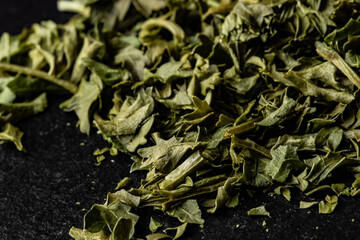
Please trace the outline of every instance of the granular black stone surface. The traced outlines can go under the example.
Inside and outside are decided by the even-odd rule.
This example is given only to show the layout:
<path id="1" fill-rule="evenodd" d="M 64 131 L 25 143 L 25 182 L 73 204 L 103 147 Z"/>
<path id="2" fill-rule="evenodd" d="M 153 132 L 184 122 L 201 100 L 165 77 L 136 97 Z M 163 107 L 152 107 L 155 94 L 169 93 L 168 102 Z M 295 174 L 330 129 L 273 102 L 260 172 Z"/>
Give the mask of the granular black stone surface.
<path id="1" fill-rule="evenodd" d="M 76 126 L 77 119 L 73 113 L 64 113 L 57 106 L 70 96 L 49 96 L 49 106 L 45 112 L 28 119 L 16 125 L 25 132 L 23 143 L 28 153 L 18 152 L 12 144 L 0 145 L 0 240 L 54 240 L 71 239 L 68 233 L 71 226 L 82 227 L 84 214 L 95 203 L 103 203 L 107 193 L 113 191 L 118 181 L 127 175 L 133 179 L 133 186 L 137 186 L 144 173 L 128 173 L 132 161 L 125 155 L 113 157 L 107 155 L 105 161 L 98 167 L 94 165 L 96 159 L 92 154 L 95 149 L 109 146 L 94 129 L 89 136 L 80 133 Z M 320 215 L 316 207 L 306 210 L 298 210 L 299 202 L 304 197 L 294 189 L 292 193 L 292 200 L 289 202 L 282 197 L 258 193 L 252 198 L 242 193 L 240 205 L 234 209 L 222 209 L 213 215 L 204 213 L 205 223 L 203 229 L 196 225 L 190 226 L 183 239 L 341 239 L 360 239 L 360 222 L 359 197 L 351 198 L 341 197 L 337 208 L 332 215 Z M 1 0 L 0 5 L 0 33 L 7 31 L 13 34 L 19 34 L 23 27 L 29 27 L 32 23 L 51 19 L 57 22 L 66 22 L 71 15 L 57 12 L 55 0 Z M 142 217 L 137 225 L 136 236 L 144 239 L 149 232 L 148 225 L 151 215 L 166 227 L 173 227 L 179 224 L 176 220 L 166 217 L 162 212 L 149 209 L 139 209 L 134 212 Z M 272 217 L 248 217 L 246 211 L 260 205 L 265 205 Z"/>

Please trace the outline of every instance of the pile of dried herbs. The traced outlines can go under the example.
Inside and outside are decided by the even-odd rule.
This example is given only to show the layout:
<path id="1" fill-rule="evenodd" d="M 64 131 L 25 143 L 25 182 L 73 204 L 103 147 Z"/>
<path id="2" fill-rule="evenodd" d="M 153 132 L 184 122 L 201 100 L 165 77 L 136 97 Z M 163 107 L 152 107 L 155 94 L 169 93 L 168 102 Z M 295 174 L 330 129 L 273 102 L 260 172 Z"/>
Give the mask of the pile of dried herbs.
<path id="1" fill-rule="evenodd" d="M 354 196 L 360 194 L 360 94 L 358 90 L 360 86 L 360 1 L 356 0 L 152 0 L 62 0 L 57 3 L 60 10 L 78 12 L 68 23 L 61 25 L 46 21 L 26 29 L 19 36 L 2 35 L 0 41 L 0 109 L 1 143 L 11 141 L 20 150 L 25 150 L 20 141 L 23 134 L 14 124 L 22 119 L 44 110 L 47 104 L 46 94 L 72 93 L 71 97 L 59 106 L 65 111 L 76 111 L 80 131 L 89 134 L 92 123 L 111 145 L 111 154 L 116 155 L 118 150 L 129 154 L 134 162 L 130 171 L 144 170 L 148 172 L 138 188 L 127 189 L 130 179 L 125 177 L 118 185 L 117 192 L 109 193 L 105 204 L 95 204 L 85 216 L 84 229 L 71 228 L 70 235 L 78 240 L 95 239 L 133 239 L 138 216 L 131 212 L 132 208 L 154 207 L 184 223 L 161 234 L 157 229 L 162 225 L 152 218 L 149 225 L 152 232 L 146 239 L 162 239 L 173 229 L 173 239 L 180 238 L 189 223 L 202 225 L 201 208 L 213 214 L 221 207 L 237 207 L 240 191 L 251 193 L 255 190 L 282 195 L 290 201 L 292 191 L 298 189 L 307 195 L 324 190 L 324 200 L 319 202 L 300 202 L 300 208 L 308 208 L 318 203 L 319 213 L 331 213 L 337 205 L 339 195 Z M 355 179 L 351 185 L 339 182 L 331 176 L 338 168 L 354 175 Z M 248 211 L 249 215 L 270 215 L 263 205 Z M 99 162 L 103 159 L 103 150 L 95 151 Z"/>

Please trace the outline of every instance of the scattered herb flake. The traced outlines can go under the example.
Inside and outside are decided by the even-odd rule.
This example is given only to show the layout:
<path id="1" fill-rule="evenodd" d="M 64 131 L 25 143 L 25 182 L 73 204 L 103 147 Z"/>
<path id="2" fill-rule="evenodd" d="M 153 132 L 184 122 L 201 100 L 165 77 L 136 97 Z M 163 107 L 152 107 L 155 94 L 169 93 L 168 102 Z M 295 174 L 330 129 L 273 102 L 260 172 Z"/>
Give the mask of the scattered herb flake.
<path id="1" fill-rule="evenodd" d="M 151 217 L 150 220 L 149 227 L 150 231 L 154 233 L 155 232 L 156 232 L 158 228 L 162 226 L 162 224 Z"/>
<path id="2" fill-rule="evenodd" d="M 130 185 L 131 181 L 131 178 L 127 177 L 126 177 L 122 179 L 117 185 L 114 190 L 116 190 L 116 191 L 122 188 L 124 188 Z"/>
<path id="3" fill-rule="evenodd" d="M 316 201 L 310 202 L 300 201 L 300 209 L 306 209 L 311 207 L 319 203 Z"/>
<path id="4" fill-rule="evenodd" d="M 270 213 L 265 209 L 265 206 L 258 206 L 260 207 L 253 208 L 251 209 L 247 212 L 248 216 L 266 216 L 270 217 Z"/>

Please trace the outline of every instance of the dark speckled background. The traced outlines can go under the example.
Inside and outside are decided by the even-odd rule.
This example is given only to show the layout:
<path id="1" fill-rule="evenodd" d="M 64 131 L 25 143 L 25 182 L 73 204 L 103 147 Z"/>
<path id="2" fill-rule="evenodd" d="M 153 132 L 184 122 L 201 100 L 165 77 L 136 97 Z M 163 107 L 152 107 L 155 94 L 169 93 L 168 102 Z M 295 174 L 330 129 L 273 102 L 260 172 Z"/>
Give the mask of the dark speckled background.
<path id="1" fill-rule="evenodd" d="M 68 96 L 51 96 L 49 100 L 49 106 L 45 112 L 31 118 L 17 125 L 25 132 L 23 143 L 28 153 L 18 152 L 12 144 L 0 145 L 0 240 L 44 240 L 71 239 L 67 232 L 71 226 L 82 227 L 82 219 L 85 212 L 95 203 L 103 203 L 107 193 L 113 190 L 119 180 L 126 176 L 133 177 L 135 187 L 143 174 L 139 173 L 129 175 L 128 170 L 132 160 L 123 155 L 115 157 L 107 156 L 107 160 L 99 167 L 94 166 L 95 159 L 91 153 L 98 147 L 104 147 L 108 145 L 93 130 L 89 136 L 81 134 L 75 126 L 76 118 L 74 114 L 62 112 L 58 106 Z M 244 194 L 240 204 L 236 209 L 223 209 L 213 215 L 203 214 L 206 221 L 203 229 L 198 226 L 190 226 L 184 239 L 333 239 L 360 239 L 360 221 L 359 198 L 340 198 L 338 207 L 332 215 L 319 215 L 316 207 L 309 210 L 298 210 L 298 203 L 304 198 L 294 190 L 291 203 L 278 196 L 271 197 L 260 193 L 252 199 Z M 32 23 L 50 19 L 59 22 L 65 22 L 72 15 L 56 12 L 56 0 L 0 0 L 0 33 L 6 31 L 18 35 L 23 27 L 29 27 Z M 166 217 L 160 212 L 149 209 L 140 209 L 135 212 L 142 217 L 137 226 L 136 237 L 144 238 L 149 232 L 147 227 L 151 214 L 166 227 L 178 225 L 177 221 Z M 271 218 L 263 217 L 253 218 L 246 216 L 246 210 L 264 204 L 271 214 Z M 266 221 L 266 226 L 261 225 Z"/>

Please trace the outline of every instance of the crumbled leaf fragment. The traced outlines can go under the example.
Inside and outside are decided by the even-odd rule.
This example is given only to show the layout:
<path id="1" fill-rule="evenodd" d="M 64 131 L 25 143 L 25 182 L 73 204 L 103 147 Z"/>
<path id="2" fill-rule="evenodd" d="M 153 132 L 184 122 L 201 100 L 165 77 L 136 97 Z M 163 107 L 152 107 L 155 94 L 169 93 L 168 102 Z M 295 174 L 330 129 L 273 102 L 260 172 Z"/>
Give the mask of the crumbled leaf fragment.
<path id="1" fill-rule="evenodd" d="M 325 198 L 325 202 L 323 201 L 322 200 L 319 204 L 319 213 L 324 214 L 328 214 L 332 213 L 335 209 L 338 203 L 338 197 L 336 195 L 332 196 L 327 195 Z"/>
<path id="2" fill-rule="evenodd" d="M 90 108 L 98 98 L 103 87 L 102 82 L 94 74 L 91 81 L 82 80 L 80 84 L 78 92 L 69 99 L 61 104 L 60 107 L 64 109 L 64 111 L 75 111 L 76 115 L 78 116 L 79 120 L 80 131 L 89 135 L 90 131 Z"/>
<path id="3" fill-rule="evenodd" d="M 196 200 L 194 199 L 189 199 L 183 203 L 178 206 L 175 206 L 167 211 L 166 212 L 167 214 L 171 216 L 176 217 L 180 220 L 178 221 L 196 224 L 200 224 L 200 225 L 204 224 L 205 220 L 201 218 L 201 211 Z"/>
<path id="4" fill-rule="evenodd" d="M 280 187 L 275 188 L 274 192 L 279 195 L 283 195 L 286 200 L 290 201 L 291 199 L 291 194 L 290 189 L 282 186 L 278 186 Z"/>
<path id="5" fill-rule="evenodd" d="M 162 226 L 162 224 L 151 217 L 150 220 L 149 227 L 150 231 L 154 233 L 155 232 L 156 232 L 158 228 Z"/>
<path id="6" fill-rule="evenodd" d="M 161 233 L 154 233 L 146 236 L 146 240 L 158 240 L 168 238 L 172 238 L 169 235 Z"/>
<path id="7" fill-rule="evenodd" d="M 126 177 L 121 180 L 119 182 L 115 188 L 114 190 L 118 190 L 122 188 L 124 188 L 130 185 L 131 181 L 131 178 L 127 177 Z"/>
<path id="8" fill-rule="evenodd" d="M 168 235 L 168 232 L 175 231 L 176 231 L 175 236 L 174 235 L 173 240 L 179 239 L 185 232 L 188 224 L 187 222 L 184 223 L 176 227 L 171 228 L 167 228 L 164 230 Z"/>
<path id="9" fill-rule="evenodd" d="M 261 205 L 263 206 L 261 206 L 254 208 L 251 209 L 247 211 L 248 216 L 265 216 L 270 217 L 270 213 L 266 210 L 265 206 Z"/>
<path id="10" fill-rule="evenodd" d="M 106 152 L 110 150 L 108 148 L 104 148 L 100 149 L 98 148 L 93 152 L 93 156 L 94 154 L 96 156 L 104 154 Z"/>
<path id="11" fill-rule="evenodd" d="M 16 127 L 9 123 L 6 123 L 2 130 L 2 132 L 0 132 L 0 144 L 3 144 L 7 142 L 13 142 L 18 150 L 21 151 L 26 151 L 23 146 L 21 141 L 22 135 L 23 137 L 23 132 L 21 131 Z"/>
<path id="12" fill-rule="evenodd" d="M 79 229 L 74 227 L 72 227 L 69 232 L 70 236 L 74 238 L 76 240 L 108 240 L 109 238 L 105 231 L 101 231 L 95 232 L 93 233 L 86 230 Z"/>
<path id="13" fill-rule="evenodd" d="M 300 201 L 300 205 L 299 208 L 301 209 L 305 209 L 310 208 L 315 205 L 319 203 L 316 201 L 310 202 Z"/>

